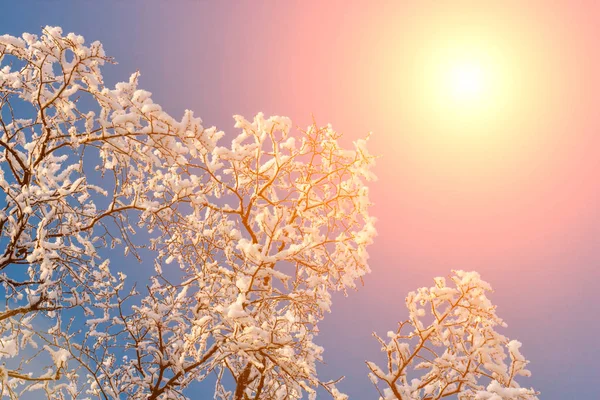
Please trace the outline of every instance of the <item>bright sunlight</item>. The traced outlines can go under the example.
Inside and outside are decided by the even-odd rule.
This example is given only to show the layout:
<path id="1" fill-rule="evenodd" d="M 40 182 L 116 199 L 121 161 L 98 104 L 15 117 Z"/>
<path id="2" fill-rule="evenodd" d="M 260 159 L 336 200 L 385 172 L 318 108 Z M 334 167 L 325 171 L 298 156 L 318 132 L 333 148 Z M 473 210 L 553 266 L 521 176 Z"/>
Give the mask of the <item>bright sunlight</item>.
<path id="1" fill-rule="evenodd" d="M 488 85 L 486 72 L 480 64 L 476 62 L 463 61 L 457 62 L 449 68 L 446 79 L 449 93 L 454 100 L 461 102 L 474 101 L 481 100 L 481 97 L 486 95 L 487 83 Z"/>

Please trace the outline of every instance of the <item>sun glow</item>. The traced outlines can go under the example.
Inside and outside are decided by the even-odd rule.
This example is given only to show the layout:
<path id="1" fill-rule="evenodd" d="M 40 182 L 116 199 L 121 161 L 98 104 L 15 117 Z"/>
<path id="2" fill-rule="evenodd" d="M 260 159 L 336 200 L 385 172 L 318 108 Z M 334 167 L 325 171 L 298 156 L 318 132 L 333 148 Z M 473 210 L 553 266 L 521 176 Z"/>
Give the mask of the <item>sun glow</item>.
<path id="1" fill-rule="evenodd" d="M 375 63 L 369 64 L 365 74 L 373 77 L 366 90 L 371 99 L 372 111 L 403 128 L 398 130 L 397 140 L 417 155 L 417 147 L 423 151 L 422 156 L 433 163 L 441 164 L 441 154 L 467 154 L 455 162 L 465 164 L 483 161 L 486 155 L 509 151 L 523 155 L 536 138 L 532 133 L 544 121 L 533 117 L 554 104 L 559 98 L 553 94 L 559 87 L 548 76 L 548 66 L 561 61 L 551 57 L 548 47 L 540 43 L 525 20 L 508 30 L 503 22 L 506 18 L 491 19 L 480 15 L 476 9 L 466 12 L 457 12 L 449 7 L 439 9 L 434 13 L 416 13 L 410 22 L 400 27 L 390 19 L 385 32 L 363 38 L 366 44 L 376 43 L 372 53 L 365 54 L 365 59 L 377 59 L 377 55 L 386 55 Z M 498 159 L 498 168 L 504 168 L 505 160 Z M 486 170 L 493 169 L 488 156 Z M 502 15 L 503 9 L 499 6 L 497 15 Z"/>

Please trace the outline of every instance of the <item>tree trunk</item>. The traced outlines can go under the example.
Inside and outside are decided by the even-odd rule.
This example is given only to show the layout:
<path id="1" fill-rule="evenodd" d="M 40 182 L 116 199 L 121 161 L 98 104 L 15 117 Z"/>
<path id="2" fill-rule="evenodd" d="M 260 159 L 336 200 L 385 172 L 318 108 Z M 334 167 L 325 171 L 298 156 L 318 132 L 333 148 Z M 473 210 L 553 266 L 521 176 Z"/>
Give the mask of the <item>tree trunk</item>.
<path id="1" fill-rule="evenodd" d="M 236 390 L 234 396 L 234 400 L 244 400 L 245 396 L 244 395 L 245 390 L 247 386 L 250 382 L 249 379 L 252 367 L 252 365 L 249 361 L 248 363 L 240 375 L 238 376 Z"/>

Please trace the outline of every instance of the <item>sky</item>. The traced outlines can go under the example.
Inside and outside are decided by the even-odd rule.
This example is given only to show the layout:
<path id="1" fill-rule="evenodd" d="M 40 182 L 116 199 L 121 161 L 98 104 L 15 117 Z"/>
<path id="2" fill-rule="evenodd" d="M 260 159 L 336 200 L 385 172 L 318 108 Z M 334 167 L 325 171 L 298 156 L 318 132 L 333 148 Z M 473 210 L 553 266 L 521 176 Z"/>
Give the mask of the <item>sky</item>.
<path id="1" fill-rule="evenodd" d="M 250 118 L 258 112 L 291 117 L 297 127 L 307 127 L 314 117 L 319 124 L 331 123 L 347 145 L 371 132 L 370 151 L 380 156 L 375 171 L 380 180 L 369 185 L 379 234 L 369 251 L 372 272 L 356 292 L 335 296 L 332 312 L 323 322 L 317 343 L 325 347 L 326 364 L 320 368 L 323 378 L 346 376 L 339 389 L 356 399 L 376 398 L 364 360 L 382 360 L 372 331 L 383 334 L 408 316 L 403 300 L 408 292 L 422 286 L 431 286 L 435 276 L 447 276 L 452 269 L 475 270 L 496 289 L 491 298 L 508 327 L 502 333 L 523 343 L 522 352 L 531 362 L 532 378 L 521 378 L 521 384 L 541 391 L 541 399 L 600 398 L 600 346 L 597 339 L 600 329 L 598 290 L 600 253 L 600 43 L 597 39 L 600 22 L 600 6 L 591 2 L 344 2 L 230 2 L 129 0 L 100 1 L 0 1 L 0 34 L 40 33 L 41 26 L 56 25 L 85 36 L 88 42 L 99 40 L 119 64 L 103 69 L 108 84 L 125 80 L 138 69 L 141 73 L 140 87 L 152 92 L 155 101 L 176 118 L 189 108 L 208 125 L 234 133 L 232 115 L 239 114 Z"/>

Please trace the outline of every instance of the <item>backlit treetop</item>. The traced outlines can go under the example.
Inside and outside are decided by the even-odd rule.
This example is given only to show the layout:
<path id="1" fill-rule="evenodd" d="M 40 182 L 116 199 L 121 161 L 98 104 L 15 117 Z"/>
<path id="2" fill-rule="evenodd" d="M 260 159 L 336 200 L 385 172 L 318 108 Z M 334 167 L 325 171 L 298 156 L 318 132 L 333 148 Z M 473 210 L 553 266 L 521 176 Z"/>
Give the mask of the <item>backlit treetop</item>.
<path id="1" fill-rule="evenodd" d="M 329 309 L 331 292 L 352 287 L 368 270 L 366 248 L 375 236 L 365 181 L 372 179 L 373 158 L 361 139 L 351 151 L 338 146 L 339 135 L 329 127 L 312 126 L 297 136 L 291 136 L 289 118 L 257 116 L 252 122 L 236 116 L 236 126 L 241 131 L 226 148 L 218 144 L 224 133 L 204 126 L 189 110 L 177 121 L 151 100 L 151 93 L 137 88 L 139 73 L 110 89 L 104 85 L 100 68 L 109 61 L 98 41 L 87 46 L 81 36 L 62 33 L 61 28 L 45 27 L 42 35 L 0 36 L 1 187 L 4 193 L 0 215 L 1 242 L 0 272 L 6 300 L 0 315 L 1 358 L 7 361 L 0 374 L 1 393 L 18 398 L 23 390 L 44 390 L 51 399 L 73 396 L 152 398 L 184 398 L 183 390 L 192 380 L 203 380 L 210 372 L 217 374 L 216 398 L 299 398 L 303 392 L 313 393 L 319 382 L 314 368 L 323 350 L 312 341 L 319 321 Z M 111 265 L 109 256 L 119 249 L 140 258 L 142 247 L 154 252 L 154 273 L 146 289 L 132 288 L 125 275 L 129 270 Z M 322 384 L 333 393 L 338 393 L 332 385 Z"/>

